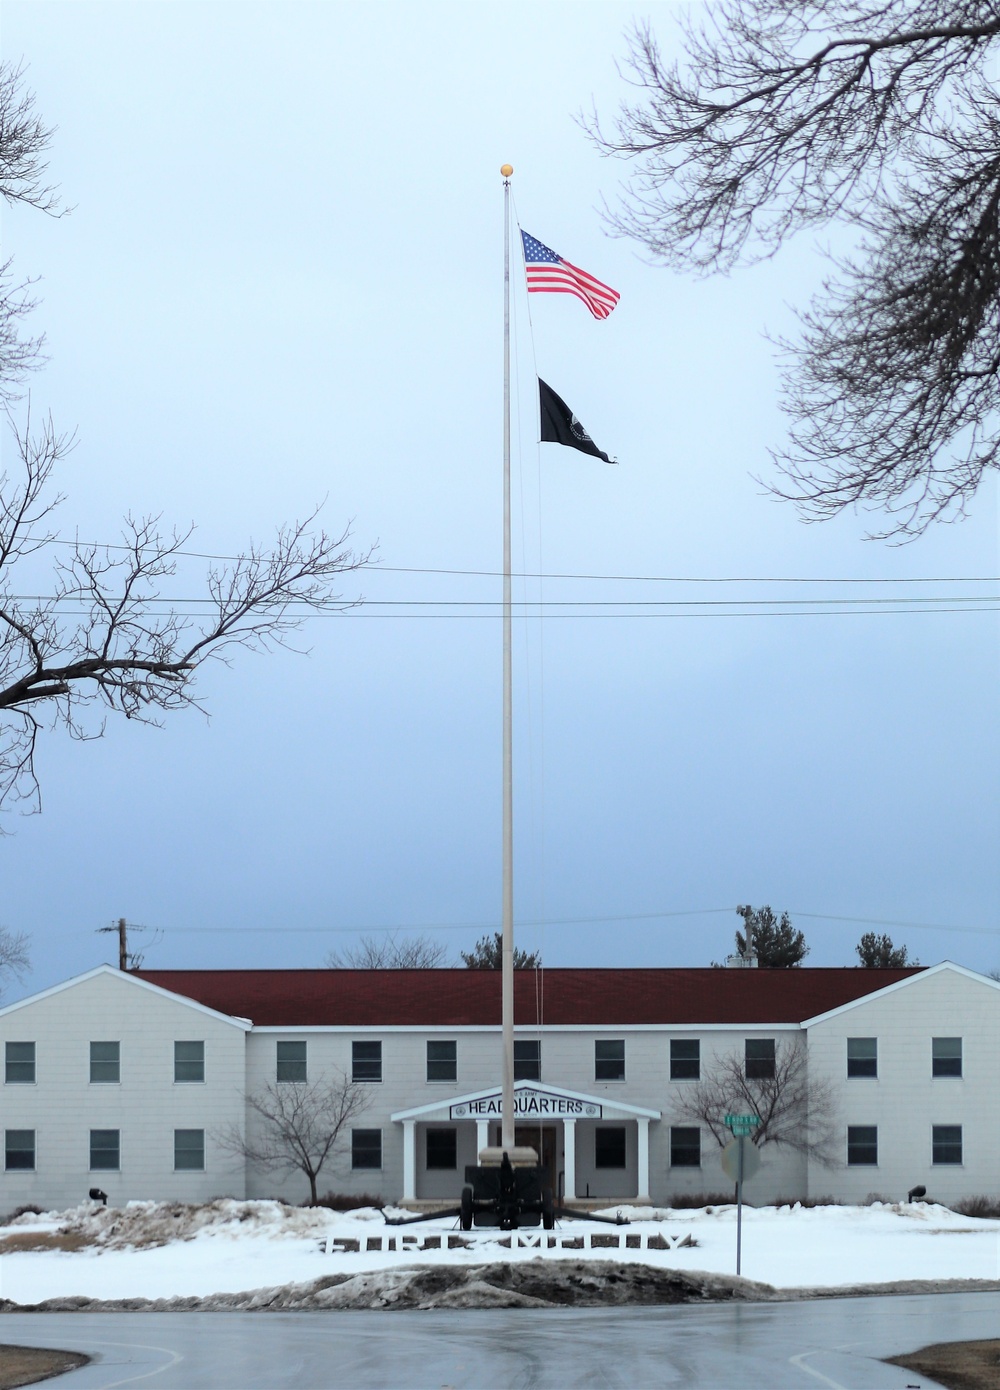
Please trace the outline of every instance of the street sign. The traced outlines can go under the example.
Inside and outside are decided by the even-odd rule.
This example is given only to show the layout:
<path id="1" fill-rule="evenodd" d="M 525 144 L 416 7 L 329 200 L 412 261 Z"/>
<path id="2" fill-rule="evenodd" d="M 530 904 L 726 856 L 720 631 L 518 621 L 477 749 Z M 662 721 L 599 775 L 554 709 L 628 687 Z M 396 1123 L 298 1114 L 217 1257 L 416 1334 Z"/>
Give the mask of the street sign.
<path id="1" fill-rule="evenodd" d="M 726 1175 L 735 1183 L 739 1180 L 739 1138 L 734 1138 L 724 1148 L 720 1157 L 721 1165 Z M 754 1144 L 744 1145 L 742 1178 L 747 1180 L 753 1177 L 760 1169 L 762 1160 L 759 1149 Z"/>
<path id="2" fill-rule="evenodd" d="M 755 1114 L 748 1114 L 740 1115 L 727 1113 L 724 1117 L 724 1123 L 735 1136 L 750 1136 L 754 1129 L 759 1126 L 761 1122 L 760 1117 Z"/>
<path id="3" fill-rule="evenodd" d="M 723 1121 L 735 1137 L 724 1149 L 721 1161 L 724 1171 L 736 1182 L 737 1214 L 737 1237 L 736 1274 L 741 1275 L 742 1223 L 742 1194 L 743 1182 L 760 1168 L 760 1155 L 755 1145 L 747 1145 L 746 1140 L 761 1123 L 760 1117 L 755 1114 L 746 1115 L 726 1114 Z"/>

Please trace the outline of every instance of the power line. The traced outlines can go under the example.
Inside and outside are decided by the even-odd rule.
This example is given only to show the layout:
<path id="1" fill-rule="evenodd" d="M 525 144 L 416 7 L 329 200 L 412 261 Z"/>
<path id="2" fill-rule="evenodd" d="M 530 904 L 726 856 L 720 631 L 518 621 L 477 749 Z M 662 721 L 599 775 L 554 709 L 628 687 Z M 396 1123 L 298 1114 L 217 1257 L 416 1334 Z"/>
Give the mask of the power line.
<path id="1" fill-rule="evenodd" d="M 433 921 L 414 924 L 341 925 L 319 926 L 215 926 L 162 928 L 168 934 L 265 934 L 279 936 L 290 933 L 315 935 L 344 934 L 370 935 L 403 932 L 478 931 L 497 931 L 501 925 L 497 919 L 488 921 L 448 922 Z M 563 927 L 663 920 L 735 913 L 733 905 L 708 909 L 672 910 L 638 913 L 619 913 L 593 916 L 528 919 L 517 919 L 517 928 L 539 927 Z M 907 930 L 922 930 L 958 934 L 1000 935 L 1000 928 L 881 919 L 824 913 L 804 912 L 789 908 L 790 918 L 889 927 Z"/>
<path id="2" fill-rule="evenodd" d="M 959 576 L 881 577 L 736 576 L 644 575 L 603 573 L 513 571 L 512 579 L 549 579 L 562 580 L 696 584 L 842 584 L 846 585 L 1000 583 L 1000 576 Z M 343 572 L 361 572 L 468 577 L 502 578 L 501 570 L 415 566 L 392 566 L 371 562 Z M 38 543 L 66 546 L 83 550 L 113 550 L 133 552 L 135 547 L 119 543 L 71 541 L 52 537 Z M 239 561 L 247 556 L 177 550 L 170 553 L 179 557 L 229 562 Z"/>

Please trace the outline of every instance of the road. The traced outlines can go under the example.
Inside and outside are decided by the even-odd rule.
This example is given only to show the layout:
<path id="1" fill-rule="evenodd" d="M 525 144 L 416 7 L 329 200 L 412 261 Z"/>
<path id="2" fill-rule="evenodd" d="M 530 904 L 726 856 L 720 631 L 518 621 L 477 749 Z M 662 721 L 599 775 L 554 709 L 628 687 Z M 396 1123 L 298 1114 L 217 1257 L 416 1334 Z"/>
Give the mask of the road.
<path id="1" fill-rule="evenodd" d="M 96 1358 L 92 1364 L 48 1383 L 60 1390 L 109 1390 L 137 1386 L 147 1390 L 396 1390 L 565 1390 L 569 1387 L 712 1390 L 739 1385 L 765 1389 L 900 1390 L 914 1385 L 933 1390 L 934 1382 L 878 1360 L 931 1342 L 987 1338 L 1000 1334 L 1000 1307 L 995 1293 L 824 1300 L 783 1304 L 744 1304 L 630 1309 L 369 1311 L 250 1314 L 243 1313 L 11 1314 L 0 1318 L 0 1341 L 81 1350 Z"/>

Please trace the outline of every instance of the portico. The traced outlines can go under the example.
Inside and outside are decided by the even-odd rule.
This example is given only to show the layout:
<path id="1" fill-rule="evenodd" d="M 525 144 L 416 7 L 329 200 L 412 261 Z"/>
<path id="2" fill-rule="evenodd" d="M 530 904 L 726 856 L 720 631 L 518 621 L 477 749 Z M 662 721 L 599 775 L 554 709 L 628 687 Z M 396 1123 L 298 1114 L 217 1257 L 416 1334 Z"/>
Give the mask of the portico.
<path id="1" fill-rule="evenodd" d="M 595 1200 L 649 1202 L 650 1121 L 660 1121 L 661 1111 L 607 1097 L 585 1094 L 548 1084 L 523 1080 L 515 1083 L 515 1120 L 519 1142 L 533 1143 L 544 1166 L 549 1166 L 554 1193 L 565 1202 Z M 448 1196 L 457 1200 L 464 1178 L 464 1160 L 474 1164 L 479 1150 L 498 1142 L 503 1103 L 499 1087 L 446 1098 L 428 1104 L 392 1113 L 390 1121 L 403 1127 L 403 1202 L 416 1204 L 446 1197 L 442 1187 L 429 1191 L 427 1131 L 454 1131 L 454 1160 L 451 1176 L 438 1175 L 448 1183 Z"/>

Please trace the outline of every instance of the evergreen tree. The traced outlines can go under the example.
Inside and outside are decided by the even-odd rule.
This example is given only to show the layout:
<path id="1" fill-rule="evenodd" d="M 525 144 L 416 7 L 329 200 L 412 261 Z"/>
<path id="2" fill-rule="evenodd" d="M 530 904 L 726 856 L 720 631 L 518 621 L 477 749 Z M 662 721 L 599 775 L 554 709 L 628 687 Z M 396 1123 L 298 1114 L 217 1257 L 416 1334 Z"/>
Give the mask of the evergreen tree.
<path id="1" fill-rule="evenodd" d="M 759 967 L 784 968 L 798 966 L 808 952 L 803 933 L 792 927 L 788 913 L 784 911 L 779 919 L 768 904 L 758 910 L 744 904 L 735 910 L 744 919 L 745 931 L 735 933 L 737 949 L 741 956 L 756 956 Z"/>
<path id="2" fill-rule="evenodd" d="M 498 931 L 480 938 L 471 952 L 460 952 L 461 958 L 466 967 L 474 969 L 502 970 L 502 933 Z M 528 952 L 515 946 L 513 954 L 514 969 L 536 969 L 541 967 L 541 957 L 539 952 Z"/>
<path id="3" fill-rule="evenodd" d="M 895 947 L 890 937 L 886 934 L 879 935 L 873 932 L 864 933 L 855 948 L 862 966 L 867 968 L 886 967 L 898 968 L 918 965 L 919 961 L 909 958 L 906 946 Z"/>

